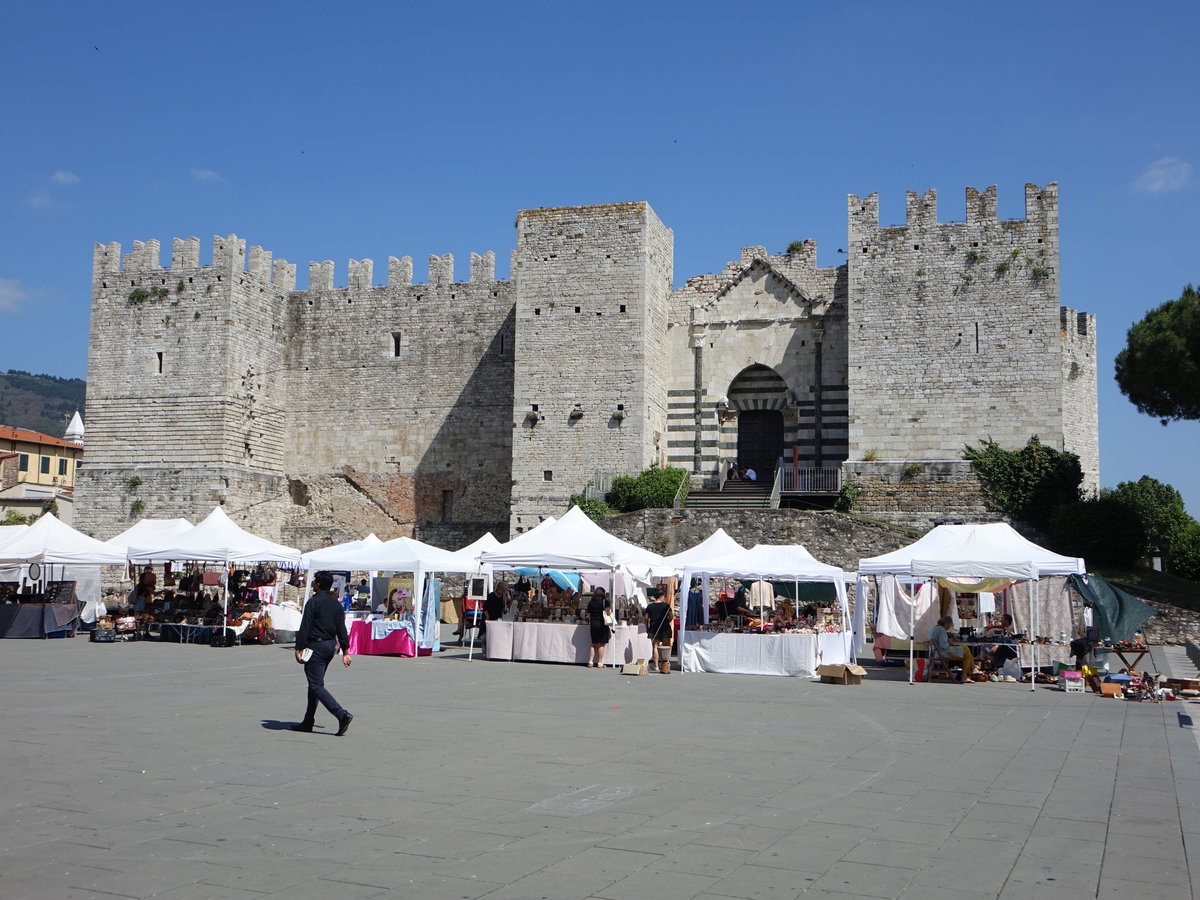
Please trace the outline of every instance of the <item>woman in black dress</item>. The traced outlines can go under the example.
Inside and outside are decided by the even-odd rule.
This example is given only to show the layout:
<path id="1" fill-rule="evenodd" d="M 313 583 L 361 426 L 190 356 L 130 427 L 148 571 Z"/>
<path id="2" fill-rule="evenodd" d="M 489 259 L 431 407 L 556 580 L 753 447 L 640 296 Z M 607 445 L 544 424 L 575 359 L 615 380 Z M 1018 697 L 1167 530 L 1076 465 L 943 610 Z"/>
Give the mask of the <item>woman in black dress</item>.
<path id="1" fill-rule="evenodd" d="M 605 621 L 604 612 L 612 609 L 612 604 L 603 588 L 597 586 L 586 608 L 589 617 L 590 637 L 590 644 L 588 661 L 587 666 L 603 667 L 605 649 L 611 638 L 611 629 Z"/>

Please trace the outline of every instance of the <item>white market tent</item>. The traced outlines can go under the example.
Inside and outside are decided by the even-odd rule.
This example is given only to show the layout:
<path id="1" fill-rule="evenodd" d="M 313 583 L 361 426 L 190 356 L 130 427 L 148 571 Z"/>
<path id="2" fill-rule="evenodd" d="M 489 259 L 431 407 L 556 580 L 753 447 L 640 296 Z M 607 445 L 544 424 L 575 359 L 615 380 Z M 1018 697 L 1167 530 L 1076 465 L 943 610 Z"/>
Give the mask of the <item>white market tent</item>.
<path id="1" fill-rule="evenodd" d="M 12 525 L 8 526 L 0 526 L 0 547 L 27 532 L 30 527 L 27 525 Z"/>
<path id="2" fill-rule="evenodd" d="M 0 546 L 0 564 L 14 565 L 32 563 L 62 565 L 125 565 L 125 552 L 81 533 L 62 522 L 50 513 L 46 513 L 26 531 Z"/>
<path id="3" fill-rule="evenodd" d="M 254 535 L 235 524 L 220 507 L 216 507 L 203 521 L 189 530 L 142 545 L 130 546 L 126 552 L 130 562 L 145 564 L 178 560 L 191 562 L 219 564 L 226 567 L 232 564 L 266 562 L 299 565 L 301 556 L 300 551 Z M 223 593 L 223 613 L 228 614 L 228 584 Z"/>
<path id="4" fill-rule="evenodd" d="M 425 614 L 425 577 L 432 572 L 478 572 L 478 561 L 474 558 L 457 554 L 411 538 L 401 537 L 392 540 L 342 553 L 335 558 L 331 554 L 325 566 L 333 568 L 369 571 L 413 572 L 414 576 L 414 616 L 418 631 L 418 647 L 423 646 L 422 640 L 431 641 L 426 632 L 432 627 L 436 628 L 436 615 L 429 623 Z"/>
<path id="5" fill-rule="evenodd" d="M 1084 559 L 1059 555 L 1026 539 L 1006 523 L 938 526 L 914 543 L 891 553 L 859 561 L 860 574 L 894 574 L 913 578 L 971 580 L 998 577 L 1030 582 L 1030 605 L 1035 631 L 1038 623 L 1039 608 L 1036 599 L 1037 580 L 1043 576 L 1085 574 Z M 1035 681 L 1031 678 L 1031 690 L 1036 690 Z M 913 669 L 910 664 L 910 683 L 913 677 Z M 1036 643 L 1034 649 L 1036 670 Z"/>
<path id="6" fill-rule="evenodd" d="M 177 560 L 182 561 L 216 563 L 224 565 L 243 563 L 268 562 L 299 564 L 301 555 L 299 550 L 279 544 L 257 536 L 236 525 L 220 507 L 216 507 L 202 522 L 187 531 L 149 543 L 128 547 L 128 560 L 137 563 L 153 563 Z"/>
<path id="7" fill-rule="evenodd" d="M 322 548 L 301 555 L 301 567 L 307 570 L 317 569 L 340 568 L 339 563 L 342 557 L 349 553 L 366 548 L 375 547 L 383 543 L 375 534 L 371 533 L 365 538 L 346 542 Z"/>
<path id="8" fill-rule="evenodd" d="M 125 551 L 131 546 L 141 546 L 152 545 L 171 538 L 193 528 L 193 523 L 183 518 L 173 519 L 143 519 L 121 533 L 105 542 L 110 546 Z"/>
<path id="9" fill-rule="evenodd" d="M 481 554 L 481 562 L 516 567 L 534 567 L 594 571 L 623 569 L 646 581 L 650 570 L 662 568 L 662 557 L 610 534 L 601 528 L 576 505 L 558 521 L 545 522 L 496 549 Z"/>
<path id="10" fill-rule="evenodd" d="M 851 661 L 848 601 L 845 584 L 853 577 L 839 567 L 823 563 L 816 559 L 801 545 L 772 545 L 760 544 L 748 550 L 689 564 L 684 571 L 684 581 L 688 583 L 693 576 L 704 578 L 707 593 L 707 580 L 712 577 L 727 577 L 758 580 L 829 583 L 834 586 L 841 615 L 842 631 L 839 635 L 841 648 L 839 662 Z M 686 644 L 687 594 L 681 592 L 681 651 Z M 770 640 L 765 636 L 748 636 L 750 640 L 760 642 Z M 687 659 L 683 657 L 684 671 L 693 671 Z M 763 670 L 763 674 L 785 674 L 768 668 Z M 812 635 L 818 644 L 822 635 Z M 755 645 L 757 650 L 767 645 L 761 643 Z"/>
<path id="11" fill-rule="evenodd" d="M 698 544 L 686 550 L 663 558 L 664 565 L 673 573 L 682 573 L 691 563 L 704 563 L 712 559 L 742 552 L 746 549 L 726 533 L 723 528 L 718 528 L 714 533 Z"/>

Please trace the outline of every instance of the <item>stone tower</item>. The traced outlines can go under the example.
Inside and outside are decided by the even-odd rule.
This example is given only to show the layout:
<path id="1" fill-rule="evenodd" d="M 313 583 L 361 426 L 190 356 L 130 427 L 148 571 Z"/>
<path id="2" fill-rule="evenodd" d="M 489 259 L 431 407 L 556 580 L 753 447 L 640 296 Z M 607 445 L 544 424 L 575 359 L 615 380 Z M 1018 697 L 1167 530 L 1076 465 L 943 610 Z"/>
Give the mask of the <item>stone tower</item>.
<path id="1" fill-rule="evenodd" d="M 595 472 L 637 473 L 653 464 L 665 462 L 667 397 L 670 363 L 667 350 L 668 298 L 672 288 L 673 236 L 646 202 L 520 211 L 513 274 L 516 288 L 516 339 L 513 410 L 511 534 L 518 534 L 537 524 L 551 510 L 566 511 L 569 495 L 581 492 Z"/>
<path id="2" fill-rule="evenodd" d="M 991 437 L 1008 448 L 1021 447 L 1035 433 L 1045 444 L 1079 454 L 1087 488 L 1098 487 L 1094 317 L 1059 307 L 1058 185 L 1045 186 L 1025 185 L 1026 218 L 1008 221 L 998 218 L 995 185 L 981 193 L 968 188 L 966 222 L 938 223 L 935 191 L 908 193 L 905 225 L 880 227 L 877 195 L 849 198 L 848 276 L 849 392 L 849 459 L 960 461 L 964 443 Z"/>
<path id="3" fill-rule="evenodd" d="M 285 302 L 295 283 L 295 267 L 254 246 L 247 267 L 245 242 L 232 235 L 213 238 L 212 265 L 199 265 L 199 239 L 175 240 L 170 269 L 161 266 L 159 241 L 135 242 L 132 251 L 122 258 L 119 244 L 95 245 L 87 408 L 89 427 L 87 464 L 81 471 L 76 527 L 108 537 L 113 527 L 145 515 L 198 514 L 222 503 L 234 510 L 251 510 L 284 490 L 283 457 L 286 423 L 283 362 Z M 261 526 L 252 514 L 242 520 Z"/>

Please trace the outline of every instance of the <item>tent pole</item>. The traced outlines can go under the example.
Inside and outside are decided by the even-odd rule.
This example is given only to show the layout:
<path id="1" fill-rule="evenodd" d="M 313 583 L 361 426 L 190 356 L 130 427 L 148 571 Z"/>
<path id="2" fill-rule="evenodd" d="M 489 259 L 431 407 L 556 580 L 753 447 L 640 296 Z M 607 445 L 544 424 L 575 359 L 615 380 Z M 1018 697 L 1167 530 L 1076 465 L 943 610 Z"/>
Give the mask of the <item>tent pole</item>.
<path id="1" fill-rule="evenodd" d="M 222 633 L 222 638 L 224 635 L 224 630 L 227 624 L 228 614 L 229 584 L 230 573 L 229 572 L 229 558 L 228 553 L 226 553 L 224 565 L 224 574 L 225 578 L 223 588 L 223 606 Z"/>
<path id="2" fill-rule="evenodd" d="M 614 624 L 613 628 L 614 636 L 617 623 L 616 612 L 617 614 L 615 595 L 616 597 L 616 569 L 614 565 L 610 570 L 610 577 L 609 596 L 610 600 L 613 604 L 613 618 Z M 614 653 L 614 658 L 613 667 L 617 665 Z M 606 646 L 606 656 L 608 652 L 608 648 Z"/>
<path id="3" fill-rule="evenodd" d="M 910 655 L 909 656 L 909 684 L 915 684 L 915 615 L 916 598 L 915 596 L 910 604 L 910 626 L 908 639 Z M 897 576 L 897 590 L 899 590 L 899 582 Z M 916 593 L 919 597 L 919 587 Z"/>
<path id="4" fill-rule="evenodd" d="M 1032 659 L 1033 667 L 1031 671 L 1031 677 L 1030 688 L 1031 692 L 1036 691 L 1036 677 L 1038 670 L 1038 656 L 1037 631 L 1040 630 L 1040 614 L 1038 620 L 1034 627 L 1033 642 L 1031 646 Z M 1034 620 L 1036 606 L 1037 588 L 1038 581 L 1035 579 L 1029 581 L 1030 619 Z"/>

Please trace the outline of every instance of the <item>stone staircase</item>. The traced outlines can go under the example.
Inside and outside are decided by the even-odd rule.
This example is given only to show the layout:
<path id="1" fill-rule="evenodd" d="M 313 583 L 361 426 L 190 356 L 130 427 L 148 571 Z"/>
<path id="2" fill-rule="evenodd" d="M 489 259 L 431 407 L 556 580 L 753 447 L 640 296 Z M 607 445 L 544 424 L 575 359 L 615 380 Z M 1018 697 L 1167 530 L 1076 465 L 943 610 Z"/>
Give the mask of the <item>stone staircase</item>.
<path id="1" fill-rule="evenodd" d="M 686 503 L 687 509 L 759 509 L 770 508 L 771 482 L 760 482 L 726 481 L 723 491 L 692 491 L 688 493 Z"/>

